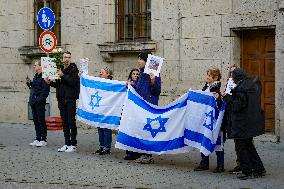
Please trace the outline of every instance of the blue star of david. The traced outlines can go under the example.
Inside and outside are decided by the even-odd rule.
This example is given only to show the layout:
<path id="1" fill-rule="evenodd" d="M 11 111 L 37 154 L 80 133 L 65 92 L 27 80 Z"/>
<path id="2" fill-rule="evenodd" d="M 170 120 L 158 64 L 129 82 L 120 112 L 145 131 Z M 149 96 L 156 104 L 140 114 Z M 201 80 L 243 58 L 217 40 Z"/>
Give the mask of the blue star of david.
<path id="1" fill-rule="evenodd" d="M 89 104 L 92 108 L 92 111 L 95 107 L 99 107 L 99 103 L 102 98 L 102 97 L 99 96 L 98 92 L 97 92 L 93 95 L 91 95 L 91 100 Z M 94 99 L 96 99 L 96 103 L 94 103 Z"/>
<path id="2" fill-rule="evenodd" d="M 170 118 L 161 118 L 161 116 L 158 117 L 153 119 L 149 118 L 147 118 L 147 123 L 144 127 L 143 130 L 149 131 L 151 134 L 153 138 L 157 136 L 156 135 L 160 132 L 166 132 L 165 125 L 165 124 L 168 120 Z M 160 126 L 158 127 L 160 128 L 154 129 L 151 124 L 153 122 L 157 121 L 158 121 Z"/>
<path id="3" fill-rule="evenodd" d="M 212 130 L 213 130 L 214 119 L 213 110 L 208 113 L 205 113 L 206 117 L 205 122 L 203 123 L 203 127 L 204 126 L 209 129 Z M 209 118 L 209 122 L 208 124 L 208 120 Z"/>

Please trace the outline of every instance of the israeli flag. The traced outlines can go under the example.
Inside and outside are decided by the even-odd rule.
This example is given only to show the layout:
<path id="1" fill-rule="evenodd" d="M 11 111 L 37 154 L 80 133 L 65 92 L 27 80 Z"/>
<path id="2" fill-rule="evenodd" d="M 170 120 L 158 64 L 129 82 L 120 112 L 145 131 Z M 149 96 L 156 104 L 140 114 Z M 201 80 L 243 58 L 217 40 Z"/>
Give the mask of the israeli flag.
<path id="1" fill-rule="evenodd" d="M 127 93 L 127 89 L 125 85 L 125 81 L 110 80 L 97 77 L 94 77 L 83 74 L 80 79 L 80 93 L 78 106 L 77 113 L 77 119 L 82 122 L 92 126 L 117 130 L 119 125 L 120 125 L 120 121 L 123 104 L 126 98 Z"/>
<path id="2" fill-rule="evenodd" d="M 222 134 L 220 130 L 223 118 L 225 106 L 223 102 L 220 110 L 218 109 L 215 98 L 210 92 L 198 91 L 190 90 L 188 94 L 188 106 L 186 114 L 186 120 L 184 136 L 185 138 L 185 144 L 199 149 L 204 155 L 208 155 L 216 150 L 222 150 Z"/>
<path id="3" fill-rule="evenodd" d="M 184 130 L 187 101 L 187 93 L 167 106 L 158 106 L 148 103 L 140 97 L 132 87 L 129 88 L 126 101 L 124 106 L 118 135 L 115 147 L 120 149 L 151 154 L 167 154 L 187 152 L 187 147 L 184 143 Z"/>

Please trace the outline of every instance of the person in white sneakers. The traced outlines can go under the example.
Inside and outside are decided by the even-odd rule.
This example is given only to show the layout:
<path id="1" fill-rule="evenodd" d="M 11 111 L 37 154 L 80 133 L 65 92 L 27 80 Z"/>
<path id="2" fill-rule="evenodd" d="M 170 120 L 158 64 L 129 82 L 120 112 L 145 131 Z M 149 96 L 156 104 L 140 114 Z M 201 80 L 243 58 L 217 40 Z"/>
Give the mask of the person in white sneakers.
<path id="1" fill-rule="evenodd" d="M 30 90 L 29 104 L 30 104 L 32 111 L 33 117 L 33 121 L 35 126 L 36 136 L 36 140 L 29 145 L 34 146 L 40 147 L 48 145 L 47 144 L 47 127 L 45 121 L 45 110 L 46 98 L 47 98 L 49 94 L 50 88 L 46 83 L 42 77 L 42 70 L 41 63 L 40 61 L 36 61 L 34 65 L 34 70 L 35 74 L 33 79 L 32 82 L 28 76 L 26 79 L 26 83 Z"/>
<path id="2" fill-rule="evenodd" d="M 75 63 L 71 63 L 71 54 L 68 50 L 63 53 L 63 59 L 64 67 L 58 69 L 58 74 L 60 78 L 54 81 L 50 81 L 46 80 L 51 86 L 56 88 L 56 92 L 58 103 L 58 105 L 63 122 L 63 128 L 65 143 L 62 147 L 58 149 L 58 152 L 75 152 L 77 149 L 77 139 L 76 141 L 77 133 L 77 129 L 75 115 L 76 117 L 76 101 L 79 97 L 80 85 L 80 79 L 78 75 L 79 71 Z"/>

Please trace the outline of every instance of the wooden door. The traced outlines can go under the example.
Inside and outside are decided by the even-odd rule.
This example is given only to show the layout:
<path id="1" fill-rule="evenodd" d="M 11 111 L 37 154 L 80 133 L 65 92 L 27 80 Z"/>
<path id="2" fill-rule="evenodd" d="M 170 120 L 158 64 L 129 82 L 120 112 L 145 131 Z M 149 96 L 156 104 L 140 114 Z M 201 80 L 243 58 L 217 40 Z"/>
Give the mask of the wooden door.
<path id="1" fill-rule="evenodd" d="M 275 30 L 256 30 L 254 31 L 243 31 L 241 34 L 241 66 L 246 72 L 250 76 L 260 76 L 262 86 L 261 105 L 265 113 L 265 127 L 266 131 L 274 131 L 275 125 Z"/>

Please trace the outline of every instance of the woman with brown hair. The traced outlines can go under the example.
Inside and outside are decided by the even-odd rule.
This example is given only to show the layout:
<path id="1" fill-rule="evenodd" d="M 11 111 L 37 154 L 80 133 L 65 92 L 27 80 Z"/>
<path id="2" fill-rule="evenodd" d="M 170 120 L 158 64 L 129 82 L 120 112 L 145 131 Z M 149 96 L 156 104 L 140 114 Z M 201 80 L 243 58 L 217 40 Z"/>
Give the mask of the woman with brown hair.
<path id="1" fill-rule="evenodd" d="M 221 84 L 220 80 L 221 78 L 221 74 L 219 69 L 217 68 L 207 69 L 207 74 L 206 83 L 202 90 L 203 91 L 212 92 L 212 93 L 216 99 L 216 102 L 219 109 L 222 104 L 221 94 L 220 92 Z M 217 166 L 215 170 L 212 172 L 217 173 L 224 172 L 224 151 L 223 146 L 224 140 L 223 142 L 224 137 L 221 133 L 221 149 L 216 150 L 217 160 Z M 194 170 L 195 171 L 199 171 L 208 170 L 209 168 L 209 156 L 205 156 L 202 152 L 201 154 L 201 160 L 199 166 L 195 167 Z M 219 132 L 225 131 L 221 126 L 221 131 Z"/>

